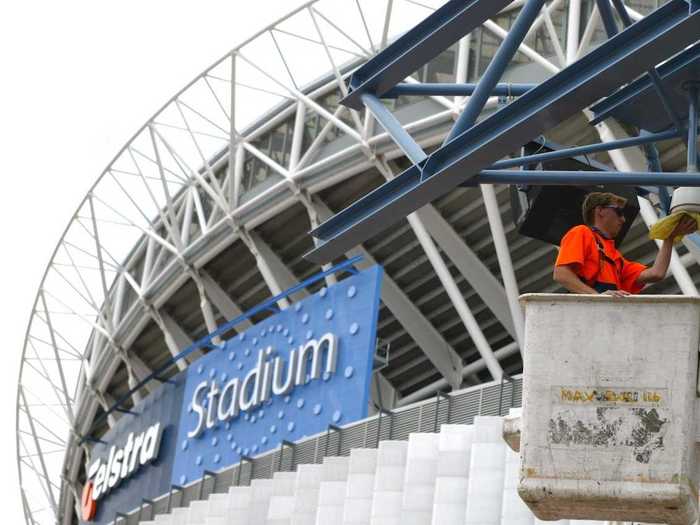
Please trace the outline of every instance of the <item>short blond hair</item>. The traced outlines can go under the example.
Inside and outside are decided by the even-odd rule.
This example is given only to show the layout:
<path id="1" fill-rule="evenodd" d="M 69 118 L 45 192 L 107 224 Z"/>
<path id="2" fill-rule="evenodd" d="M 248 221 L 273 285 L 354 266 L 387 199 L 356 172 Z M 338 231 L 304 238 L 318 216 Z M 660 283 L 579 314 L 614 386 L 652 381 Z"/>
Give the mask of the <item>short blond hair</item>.
<path id="1" fill-rule="evenodd" d="M 596 207 L 603 206 L 617 205 L 624 208 L 628 200 L 618 195 L 608 192 L 592 192 L 587 195 L 582 206 L 582 214 L 584 222 L 590 226 L 594 224 L 593 215 Z"/>

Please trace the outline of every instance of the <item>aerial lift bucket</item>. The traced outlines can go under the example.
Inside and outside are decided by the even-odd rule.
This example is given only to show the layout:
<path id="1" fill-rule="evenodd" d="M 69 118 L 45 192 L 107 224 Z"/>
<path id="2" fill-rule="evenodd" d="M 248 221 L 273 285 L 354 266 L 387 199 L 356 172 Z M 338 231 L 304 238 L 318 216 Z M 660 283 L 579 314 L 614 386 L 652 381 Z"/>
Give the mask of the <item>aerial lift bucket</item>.
<path id="1" fill-rule="evenodd" d="M 511 446 L 519 447 L 521 455 L 519 494 L 537 517 L 544 520 L 575 519 L 664 523 L 691 525 L 698 519 L 698 460 L 696 451 L 698 351 L 700 328 L 700 298 L 677 296 L 640 296 L 617 298 L 600 295 L 526 294 L 520 299 L 525 308 L 523 408 L 520 424 L 516 425 L 519 439 L 513 439 L 514 421 L 507 421 L 505 432 Z"/>

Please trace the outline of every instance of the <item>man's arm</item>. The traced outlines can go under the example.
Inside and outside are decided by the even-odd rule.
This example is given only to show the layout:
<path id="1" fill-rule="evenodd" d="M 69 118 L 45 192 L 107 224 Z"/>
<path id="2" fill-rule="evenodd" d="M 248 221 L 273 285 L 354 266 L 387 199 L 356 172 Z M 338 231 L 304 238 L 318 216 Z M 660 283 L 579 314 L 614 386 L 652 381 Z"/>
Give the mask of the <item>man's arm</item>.
<path id="1" fill-rule="evenodd" d="M 570 266 L 571 265 L 559 265 L 554 267 L 553 278 L 554 280 L 563 286 L 572 293 L 585 294 L 597 294 L 598 292 L 583 282 Z"/>
<path id="2" fill-rule="evenodd" d="M 685 215 L 679 222 L 667 239 L 662 242 L 653 265 L 641 272 L 637 279 L 638 284 L 644 284 L 658 282 L 665 278 L 670 262 L 673 246 L 673 239 L 678 236 L 690 234 L 698 228 L 695 220 Z"/>
<path id="3" fill-rule="evenodd" d="M 652 266 L 642 271 L 636 280 L 640 284 L 645 284 L 658 282 L 665 278 L 670 262 L 673 245 L 672 237 L 671 237 L 663 241 Z"/>

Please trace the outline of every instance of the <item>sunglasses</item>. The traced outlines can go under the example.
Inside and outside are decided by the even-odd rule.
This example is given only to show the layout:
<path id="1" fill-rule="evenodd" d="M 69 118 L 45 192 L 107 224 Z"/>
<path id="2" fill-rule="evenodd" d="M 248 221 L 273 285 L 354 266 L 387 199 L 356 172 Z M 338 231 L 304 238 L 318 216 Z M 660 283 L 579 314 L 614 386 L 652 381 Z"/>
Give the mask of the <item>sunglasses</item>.
<path id="1" fill-rule="evenodd" d="M 608 205 L 604 206 L 600 206 L 603 208 L 607 208 L 612 210 L 616 213 L 618 217 L 623 217 L 624 215 L 624 208 L 622 207 L 611 205 Z"/>

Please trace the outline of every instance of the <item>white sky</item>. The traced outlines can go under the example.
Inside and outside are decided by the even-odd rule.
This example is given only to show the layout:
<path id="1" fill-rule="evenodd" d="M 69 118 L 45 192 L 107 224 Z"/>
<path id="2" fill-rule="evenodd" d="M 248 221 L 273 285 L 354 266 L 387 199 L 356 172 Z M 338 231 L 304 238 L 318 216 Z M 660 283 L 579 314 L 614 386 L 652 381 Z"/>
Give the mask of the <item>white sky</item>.
<path id="1" fill-rule="evenodd" d="M 24 0 L 0 3 L 0 157 L 2 173 L 0 229 L 3 245 L 0 260 L 0 324 L 6 357 L 0 373 L 0 417 L 5 429 L 0 435 L 3 505 L 3 523 L 23 523 L 15 456 L 15 400 L 20 356 L 26 327 L 39 282 L 58 239 L 90 185 L 132 134 L 171 96 L 208 65 L 261 28 L 303 3 L 299 0 L 89 0 Z"/>

